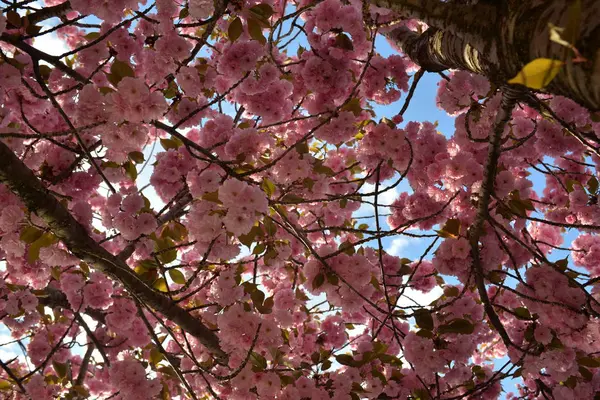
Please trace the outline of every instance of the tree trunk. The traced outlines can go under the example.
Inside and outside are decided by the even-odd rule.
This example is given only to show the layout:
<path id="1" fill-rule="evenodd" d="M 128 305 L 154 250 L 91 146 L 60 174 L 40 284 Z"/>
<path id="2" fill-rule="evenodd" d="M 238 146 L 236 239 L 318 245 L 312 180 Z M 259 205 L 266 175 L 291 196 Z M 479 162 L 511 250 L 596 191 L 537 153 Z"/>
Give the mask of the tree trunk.
<path id="1" fill-rule="evenodd" d="M 408 56 L 428 71 L 440 71 L 446 69 L 461 69 L 484 75 L 492 82 L 499 85 L 514 77 L 524 65 L 537 58 L 547 58 L 565 61 L 560 72 L 544 90 L 548 93 L 568 97 L 592 111 L 600 110 L 600 0 L 569 1 L 565 0 L 512 2 L 508 5 L 491 6 L 482 0 L 478 6 L 461 6 L 429 0 L 423 1 L 421 7 L 416 6 L 414 0 L 371 0 L 375 5 L 392 9 L 401 14 L 411 18 L 416 17 L 428 23 L 431 27 L 421 35 L 402 27 L 389 32 L 385 35 L 400 46 Z M 574 52 L 567 47 L 551 41 L 549 23 L 562 28 L 573 26 L 576 33 L 574 46 L 587 61 L 573 63 Z M 573 4 L 581 4 L 580 12 Z"/>

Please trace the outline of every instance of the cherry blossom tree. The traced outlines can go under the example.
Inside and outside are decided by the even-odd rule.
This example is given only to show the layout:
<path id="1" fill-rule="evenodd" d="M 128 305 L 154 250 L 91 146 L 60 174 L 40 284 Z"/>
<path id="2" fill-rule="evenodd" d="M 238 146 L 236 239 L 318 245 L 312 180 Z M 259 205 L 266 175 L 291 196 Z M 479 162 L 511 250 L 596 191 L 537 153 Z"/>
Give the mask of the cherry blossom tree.
<path id="1" fill-rule="evenodd" d="M 0 359 L 0 394 L 6 399 L 499 399 L 592 399 L 600 397 L 600 208 L 598 204 L 600 152 L 600 5 L 599 1 L 323 0 L 311 1 L 133 0 L 2 0 L 0 20 L 0 320 L 13 338 L 1 346 L 19 346 L 23 356 Z M 438 107 L 455 118 L 455 131 L 441 133 L 434 122 L 404 121 L 408 107 Z M 409 259 L 387 252 L 383 241 L 395 237 L 428 242 L 425 252 Z M 438 74 L 437 104 L 410 104 L 423 74 Z M 53 36 L 68 50 L 59 55 L 39 43 Z M 382 57 L 375 41 L 384 36 L 398 52 Z M 377 105 L 396 107 L 392 120 L 377 115 Z M 432 302 L 411 298 L 410 293 L 441 293 Z M 502 391 L 507 382 L 518 382 L 514 394 Z"/>

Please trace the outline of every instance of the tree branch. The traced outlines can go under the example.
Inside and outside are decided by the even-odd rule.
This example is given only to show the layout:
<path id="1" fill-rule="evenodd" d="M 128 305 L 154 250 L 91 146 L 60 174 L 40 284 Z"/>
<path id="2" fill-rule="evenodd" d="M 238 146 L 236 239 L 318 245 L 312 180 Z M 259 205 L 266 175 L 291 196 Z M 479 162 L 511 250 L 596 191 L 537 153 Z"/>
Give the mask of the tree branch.
<path id="1" fill-rule="evenodd" d="M 478 210 L 474 222 L 469 231 L 469 239 L 471 247 L 472 267 L 478 292 L 489 320 L 500 336 L 507 348 L 515 346 L 509 336 L 493 307 L 487 293 L 485 285 L 483 268 L 480 257 L 479 240 L 483 233 L 485 223 L 489 215 L 489 206 L 494 187 L 495 179 L 497 170 L 498 160 L 501 153 L 500 148 L 502 134 L 507 123 L 511 117 L 513 108 L 516 104 L 518 97 L 522 92 L 517 89 L 508 87 L 504 89 L 501 107 L 496 117 L 493 127 L 493 131 L 490 140 L 487 159 L 484 168 L 484 175 L 478 201 Z"/>
<path id="2" fill-rule="evenodd" d="M 91 238 L 86 230 L 57 199 L 52 196 L 36 177 L 10 149 L 10 148 L 0 141 L 0 181 L 22 200 L 30 211 L 36 214 L 46 222 L 51 230 L 67 247 L 73 254 L 102 272 L 121 282 L 131 295 L 144 302 L 178 325 L 184 330 L 196 337 L 219 362 L 227 362 L 228 357 L 221 348 L 216 334 L 188 312 L 175 304 L 171 299 L 149 287 L 131 270 L 127 264 L 110 253 Z"/>

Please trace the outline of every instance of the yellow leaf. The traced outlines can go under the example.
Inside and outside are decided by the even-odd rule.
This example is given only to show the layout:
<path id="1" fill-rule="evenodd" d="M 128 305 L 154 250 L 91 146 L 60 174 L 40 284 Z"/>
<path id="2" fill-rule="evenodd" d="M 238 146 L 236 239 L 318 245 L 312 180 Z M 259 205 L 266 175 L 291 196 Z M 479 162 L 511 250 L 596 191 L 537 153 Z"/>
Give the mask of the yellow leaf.
<path id="1" fill-rule="evenodd" d="M 163 355 L 158 348 L 152 348 L 150 352 L 150 360 L 152 364 L 156 366 L 160 361 L 164 359 L 164 357 Z"/>
<path id="2" fill-rule="evenodd" d="M 455 239 L 459 237 L 460 232 L 461 224 L 459 219 L 448 219 L 444 225 L 441 230 L 437 231 L 438 235 L 443 238 L 450 238 Z"/>
<path id="3" fill-rule="evenodd" d="M 168 289 L 166 281 L 162 278 L 159 278 L 153 283 L 153 287 L 158 290 L 162 292 L 168 292 Z"/>
<path id="4" fill-rule="evenodd" d="M 515 84 L 520 84 L 533 89 L 541 89 L 548 85 L 552 80 L 558 74 L 564 63 L 562 61 L 544 58 L 538 58 L 525 65 L 523 68 L 515 77 L 508 81 L 508 83 Z"/>
<path id="5" fill-rule="evenodd" d="M 11 389 L 13 386 L 9 381 L 1 379 L 0 382 L 0 390 L 4 390 L 3 391 Z"/>

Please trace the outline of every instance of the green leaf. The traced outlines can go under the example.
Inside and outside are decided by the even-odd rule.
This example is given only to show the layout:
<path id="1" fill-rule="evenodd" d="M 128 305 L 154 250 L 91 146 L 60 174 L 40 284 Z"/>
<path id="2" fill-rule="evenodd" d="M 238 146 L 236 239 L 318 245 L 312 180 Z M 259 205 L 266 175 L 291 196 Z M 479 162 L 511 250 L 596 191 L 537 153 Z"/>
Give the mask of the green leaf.
<path id="1" fill-rule="evenodd" d="M 403 363 L 402 362 L 398 357 L 386 353 L 378 355 L 379 360 L 383 363 L 388 364 L 399 367 L 401 367 Z"/>
<path id="2" fill-rule="evenodd" d="M 91 41 L 96 40 L 99 36 L 100 38 L 100 32 L 91 32 L 87 34 L 83 37 L 88 41 Z"/>
<path id="3" fill-rule="evenodd" d="M 416 332 L 417 335 L 422 337 L 432 339 L 434 336 L 433 332 L 430 330 L 422 329 Z"/>
<path id="4" fill-rule="evenodd" d="M 183 273 L 180 271 L 176 269 L 170 269 L 168 273 L 173 282 L 179 284 L 185 284 L 187 281 Z"/>
<path id="5" fill-rule="evenodd" d="M 231 42 L 235 42 L 241 35 L 243 31 L 243 27 L 241 19 L 237 16 L 230 24 L 228 28 L 228 37 Z"/>
<path id="6" fill-rule="evenodd" d="M 377 278 L 373 275 L 370 280 L 370 283 L 378 292 L 382 292 L 382 290 L 379 282 Z"/>
<path id="7" fill-rule="evenodd" d="M 516 191 L 511 193 L 511 198 L 508 203 L 508 207 L 512 213 L 518 216 L 525 216 L 527 211 L 535 211 L 535 207 L 530 199 L 521 199 L 518 191 Z"/>
<path id="8" fill-rule="evenodd" d="M 80 266 L 81 272 L 82 270 L 86 277 L 87 276 L 91 273 L 90 272 L 89 265 L 85 262 L 81 262 L 79 266 Z"/>
<path id="9" fill-rule="evenodd" d="M 25 30 L 25 32 L 29 35 L 33 36 L 38 34 L 41 31 L 42 27 L 43 26 L 37 25 L 28 25 Z"/>
<path id="10" fill-rule="evenodd" d="M 259 354 L 260 353 L 252 352 L 250 357 L 252 364 L 260 371 L 264 371 L 267 367 L 267 362 L 266 358 Z"/>
<path id="11" fill-rule="evenodd" d="M 348 366 L 352 366 L 356 365 L 356 362 L 351 355 L 345 354 L 335 356 L 336 360 L 339 364 Z"/>
<path id="12" fill-rule="evenodd" d="M 334 47 L 335 47 L 350 51 L 354 50 L 353 44 L 351 39 L 345 34 L 341 33 L 336 36 Z"/>
<path id="13" fill-rule="evenodd" d="M 126 173 L 131 180 L 134 181 L 137 179 L 138 173 L 136 168 L 134 164 L 130 161 L 127 162 L 123 164 L 123 168 L 125 169 Z"/>
<path id="14" fill-rule="evenodd" d="M 594 374 L 588 369 L 582 366 L 579 367 L 579 372 L 582 377 L 587 381 L 591 381 L 593 378 Z"/>
<path id="15" fill-rule="evenodd" d="M 303 301 L 308 301 L 309 299 L 309 298 L 301 289 L 297 288 L 295 294 L 295 298 L 300 300 Z"/>
<path id="16" fill-rule="evenodd" d="M 372 369 L 371 373 L 373 377 L 376 377 L 381 380 L 382 384 L 385 385 L 387 384 L 387 380 L 383 374 L 383 373 L 376 369 Z"/>
<path id="17" fill-rule="evenodd" d="M 491 282 L 497 284 L 499 284 L 503 282 L 503 274 L 500 273 L 496 271 L 492 271 L 487 275 L 487 279 Z"/>
<path id="18" fill-rule="evenodd" d="M 324 284 L 325 280 L 325 275 L 322 273 L 320 273 L 316 275 L 312 282 L 312 289 L 315 290 L 322 286 Z"/>
<path id="19" fill-rule="evenodd" d="M 170 238 L 160 238 L 156 240 L 155 250 L 160 253 L 156 256 L 162 263 L 167 264 L 172 262 L 176 260 L 178 251 L 174 248 L 175 244 Z"/>
<path id="20" fill-rule="evenodd" d="M 179 14 L 179 19 L 183 19 L 188 17 L 189 15 L 189 9 L 186 7 L 182 9 L 181 10 Z"/>
<path id="21" fill-rule="evenodd" d="M 158 348 L 152 348 L 150 352 L 150 360 L 151 364 L 155 366 L 159 364 L 159 362 L 163 360 L 164 359 L 164 355 L 162 354 Z"/>
<path id="22" fill-rule="evenodd" d="M 41 65 L 39 66 L 40 74 L 45 82 L 48 82 L 52 70 L 49 66 L 45 65 Z"/>
<path id="23" fill-rule="evenodd" d="M 266 250 L 266 246 L 265 243 L 258 243 L 254 248 L 252 252 L 252 254 L 256 255 L 260 255 L 261 254 Z"/>
<path id="24" fill-rule="evenodd" d="M 297 57 L 300 58 L 301 58 L 302 55 L 306 50 L 307 49 L 302 46 L 299 46 L 297 50 Z"/>
<path id="25" fill-rule="evenodd" d="M 265 293 L 260 290 L 256 288 L 250 293 L 250 295 L 251 299 L 255 307 L 261 307 L 265 299 Z"/>
<path id="26" fill-rule="evenodd" d="M 474 330 L 474 325 L 469 321 L 465 319 L 455 319 L 447 324 L 442 325 L 438 328 L 438 332 L 443 334 L 446 333 L 471 334 Z"/>
<path id="27" fill-rule="evenodd" d="M 385 353 L 389 346 L 384 343 L 379 341 L 375 341 L 374 343 L 373 341 L 373 350 L 376 354 L 380 354 Z"/>
<path id="28" fill-rule="evenodd" d="M 281 198 L 281 202 L 285 203 L 288 202 L 303 202 L 304 200 L 303 198 L 297 195 L 288 193 L 286 195 Z"/>
<path id="29" fill-rule="evenodd" d="M 434 322 L 430 311 L 426 309 L 419 309 L 414 312 L 414 317 L 417 324 L 419 328 L 424 329 L 431 331 L 434 327 Z"/>
<path id="30" fill-rule="evenodd" d="M 431 398 L 427 389 L 419 388 L 421 389 L 416 389 L 413 393 L 412 398 L 415 400 L 430 400 Z"/>
<path id="31" fill-rule="evenodd" d="M 309 153 L 309 148 L 308 144 L 306 140 L 305 140 L 301 142 L 297 144 L 296 144 L 295 148 L 297 152 L 301 155 Z"/>
<path id="32" fill-rule="evenodd" d="M 135 73 L 131 66 L 127 63 L 115 59 L 115 60 L 111 66 L 110 73 L 106 77 L 113 86 L 117 86 L 122 79 L 126 77 L 135 77 Z"/>
<path id="33" fill-rule="evenodd" d="M 132 151 L 134 152 L 130 152 L 128 155 L 131 160 L 137 164 L 140 164 L 144 162 L 145 160 L 144 154 L 142 152 L 138 151 Z"/>
<path id="34" fill-rule="evenodd" d="M 256 40 L 262 44 L 266 44 L 266 40 L 264 36 L 263 37 L 262 29 L 261 25 L 257 19 L 253 18 L 249 18 L 247 22 L 248 22 L 248 31 L 252 39 Z"/>
<path id="35" fill-rule="evenodd" d="M 265 229 L 265 231 L 269 236 L 273 236 L 275 235 L 277 231 L 277 227 L 274 222 L 270 218 L 266 217 L 264 220 L 263 224 Z"/>
<path id="36" fill-rule="evenodd" d="M 274 300 L 273 296 L 266 298 L 263 303 L 263 304 L 255 308 L 262 314 L 270 314 L 272 311 L 274 304 Z"/>
<path id="37" fill-rule="evenodd" d="M 2 391 L 11 390 L 13 386 L 9 381 L 2 379 L 0 379 L 0 391 Z"/>
<path id="38" fill-rule="evenodd" d="M 165 150 L 173 149 L 177 149 L 181 146 L 182 142 L 173 138 L 161 138 L 160 141 L 161 145 L 164 149 Z"/>
<path id="39" fill-rule="evenodd" d="M 599 368 L 600 366 L 600 358 L 586 357 L 581 358 L 577 359 L 578 364 L 585 367 L 592 368 Z"/>
<path id="40" fill-rule="evenodd" d="M 311 361 L 315 364 L 319 363 L 321 354 L 317 351 L 318 352 L 313 352 L 311 355 Z"/>
<path id="41" fill-rule="evenodd" d="M 590 194 L 595 194 L 598 192 L 599 186 L 599 182 L 596 177 L 594 177 L 594 176 L 590 178 L 587 183 L 587 187 Z"/>
<path id="42" fill-rule="evenodd" d="M 99 88 L 99 92 L 103 94 L 104 95 L 115 92 L 115 90 L 109 87 L 105 86 Z"/>
<path id="43" fill-rule="evenodd" d="M 40 249 L 43 247 L 47 247 L 57 242 L 58 240 L 55 235 L 51 233 L 45 232 L 39 238 L 29 245 L 28 254 L 27 258 L 29 263 L 32 264 L 36 262 L 39 258 Z"/>
<path id="44" fill-rule="evenodd" d="M 580 186 L 580 182 L 576 180 L 572 179 L 566 179 L 565 185 L 568 193 L 570 193 L 574 191 L 576 185 Z"/>
<path id="45" fill-rule="evenodd" d="M 268 178 L 264 178 L 262 183 L 261 186 L 262 190 L 266 193 L 267 197 L 272 197 L 276 190 L 276 187 L 274 183 L 270 180 Z"/>
<path id="46" fill-rule="evenodd" d="M 343 111 L 350 111 L 357 117 L 359 117 L 362 112 L 362 108 L 360 104 L 360 99 L 358 98 L 353 98 L 347 102 L 342 108 Z"/>
<path id="47" fill-rule="evenodd" d="M 517 319 L 524 320 L 530 320 L 533 318 L 532 317 L 528 309 L 524 307 L 518 307 L 513 310 Z"/>
<path id="48" fill-rule="evenodd" d="M 12 10 L 6 13 L 6 18 L 8 22 L 16 28 L 20 28 L 21 26 L 21 19 L 20 15 L 16 12 Z"/>
<path id="49" fill-rule="evenodd" d="M 381 123 L 385 123 L 387 125 L 391 128 L 393 129 L 396 128 L 396 124 L 391 120 L 385 117 L 384 116 L 381 120 Z"/>
<path id="50" fill-rule="evenodd" d="M 303 179 L 303 186 L 312 191 L 313 186 L 314 188 L 315 181 L 312 179 L 307 177 Z"/>
<path id="51" fill-rule="evenodd" d="M 155 260 L 140 260 L 142 261 L 138 261 L 138 265 L 139 265 L 145 269 L 150 270 L 159 268 L 158 267 L 158 265 Z"/>
<path id="52" fill-rule="evenodd" d="M 60 378 L 63 378 L 67 376 L 68 368 L 67 369 L 67 364 L 61 363 L 54 361 L 52 363 L 54 369 Z"/>
<path id="53" fill-rule="evenodd" d="M 215 191 L 213 192 L 206 193 L 201 197 L 203 201 L 204 200 L 220 204 L 221 202 L 218 197 L 218 191 Z"/>
<path id="54" fill-rule="evenodd" d="M 167 88 L 163 91 L 163 95 L 168 99 L 171 99 L 177 96 L 178 92 L 178 87 L 174 80 L 170 81 Z"/>
<path id="55" fill-rule="evenodd" d="M 250 248 L 254 242 L 256 242 L 258 238 L 263 236 L 263 232 L 260 226 L 254 225 L 256 226 L 253 226 L 248 234 L 244 235 L 240 235 L 238 238 L 239 241 L 247 247 Z M 218 202 L 218 197 L 217 200 Z"/>
<path id="56" fill-rule="evenodd" d="M 336 286 L 339 284 L 339 280 L 338 276 L 334 273 L 332 273 L 328 272 L 327 274 L 326 272 L 326 278 L 328 283 L 334 286 Z"/>
<path id="57" fill-rule="evenodd" d="M 177 379 L 178 377 L 178 376 L 175 370 L 170 366 L 162 366 L 156 370 L 161 373 L 172 377 Z"/>
<path id="58" fill-rule="evenodd" d="M 339 250 L 351 256 L 355 254 L 355 250 L 354 246 L 351 242 L 347 241 L 344 242 L 339 245 Z"/>
<path id="59" fill-rule="evenodd" d="M 292 376 L 282 374 L 280 375 L 279 375 L 282 386 L 286 386 L 294 383 L 295 381 L 294 377 Z"/>
<path id="60" fill-rule="evenodd" d="M 259 4 L 254 6 L 250 8 L 250 11 L 258 17 L 265 20 L 269 19 L 273 14 L 274 12 L 271 6 L 263 3 L 264 4 Z"/>
<path id="61" fill-rule="evenodd" d="M 511 84 L 520 84 L 533 89 L 542 89 L 548 85 L 553 80 L 563 67 L 564 63 L 563 61 L 545 58 L 538 58 L 525 65 L 519 73 L 507 82 Z"/>

